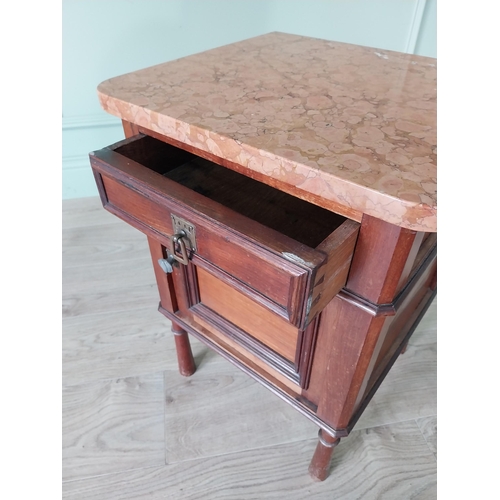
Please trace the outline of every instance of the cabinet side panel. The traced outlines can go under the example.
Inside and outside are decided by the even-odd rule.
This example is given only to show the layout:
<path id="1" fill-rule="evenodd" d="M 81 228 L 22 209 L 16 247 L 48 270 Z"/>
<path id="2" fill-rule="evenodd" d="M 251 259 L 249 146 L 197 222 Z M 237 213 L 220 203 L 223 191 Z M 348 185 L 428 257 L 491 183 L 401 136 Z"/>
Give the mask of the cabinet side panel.
<path id="1" fill-rule="evenodd" d="M 375 304 L 388 304 L 394 299 L 405 269 L 410 272 L 412 263 L 416 256 L 416 250 L 410 265 L 407 260 L 412 251 L 417 233 L 413 231 L 396 226 L 370 216 L 364 215 L 346 286 L 350 290 L 371 302 Z"/>
<path id="2" fill-rule="evenodd" d="M 387 318 L 386 322 L 387 326 L 387 333 L 384 338 L 378 353 L 373 369 L 369 375 L 369 378 L 364 385 L 364 389 L 357 405 L 367 396 L 381 375 L 390 368 L 389 364 L 396 351 L 408 340 L 407 336 L 409 332 L 415 328 L 417 324 L 421 313 L 428 305 L 429 301 L 434 295 L 432 286 L 436 272 L 437 261 L 434 258 L 399 308 L 396 316 Z"/>
<path id="3" fill-rule="evenodd" d="M 323 311 L 320 318 L 320 324 L 308 391 L 303 392 L 304 397 L 318 404 L 317 416 L 336 429 L 341 429 L 346 427 L 353 413 L 357 397 L 372 358 L 376 344 L 384 322 L 384 317 L 376 317 L 339 298 L 335 297 L 326 307 Z"/>

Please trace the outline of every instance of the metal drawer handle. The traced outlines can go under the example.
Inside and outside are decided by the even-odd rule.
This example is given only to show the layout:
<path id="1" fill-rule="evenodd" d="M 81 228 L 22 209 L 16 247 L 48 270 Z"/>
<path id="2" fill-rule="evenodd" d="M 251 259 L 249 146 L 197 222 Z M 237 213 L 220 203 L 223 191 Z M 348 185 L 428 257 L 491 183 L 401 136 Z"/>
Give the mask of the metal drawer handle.
<path id="1" fill-rule="evenodd" d="M 197 247 L 196 242 L 196 228 L 192 223 L 174 214 L 171 214 L 172 223 L 172 227 L 174 234 L 169 240 L 169 248 L 167 248 L 167 259 L 159 259 L 158 262 L 162 269 L 166 273 L 173 273 L 173 266 L 179 263 L 187 266 L 189 262 L 189 256 L 196 251 Z"/>
<path id="2" fill-rule="evenodd" d="M 188 255 L 184 239 L 187 236 L 185 231 L 181 231 L 174 235 L 171 240 L 171 244 L 170 255 L 176 260 L 180 263 L 184 265 L 188 265 L 189 258 Z M 179 256 L 176 252 L 176 248 L 178 245 L 181 255 Z"/>

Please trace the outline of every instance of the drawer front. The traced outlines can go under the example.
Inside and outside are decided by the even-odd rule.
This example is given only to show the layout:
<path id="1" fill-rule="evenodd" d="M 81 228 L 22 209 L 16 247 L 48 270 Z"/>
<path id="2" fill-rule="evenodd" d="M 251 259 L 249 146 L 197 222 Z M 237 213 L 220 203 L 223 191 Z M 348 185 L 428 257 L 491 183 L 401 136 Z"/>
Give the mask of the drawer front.
<path id="1" fill-rule="evenodd" d="M 300 298 L 305 296 L 309 278 L 310 271 L 299 267 L 255 244 L 226 227 L 217 225 L 203 218 L 199 214 L 168 200 L 161 202 L 153 200 L 112 178 L 102 175 L 102 183 L 106 193 L 106 208 L 146 234 L 157 238 L 168 248 L 173 232 L 171 214 L 179 216 L 193 224 L 196 229 L 196 239 L 197 251 L 190 257 L 194 264 L 206 265 L 205 261 L 214 265 L 226 274 L 228 279 L 235 278 L 233 285 L 245 294 L 293 323 L 293 317 L 299 312 L 302 305 Z"/>
<path id="2" fill-rule="evenodd" d="M 335 262 L 327 252 L 312 248 L 236 212 L 160 174 L 162 168 L 172 169 L 190 159 L 190 154 L 174 147 L 140 135 L 91 154 L 90 158 L 103 203 L 107 209 L 168 247 L 174 232 L 171 215 L 183 218 L 195 227 L 196 249 L 190 256 L 192 263 L 198 266 L 217 269 L 220 278 L 240 293 L 285 319 L 297 328 L 304 328 L 318 312 L 318 298 L 336 294 L 345 282 L 357 232 L 357 223 L 348 220 L 336 230 L 346 241 L 338 241 L 332 246 L 341 248 L 339 263 Z M 159 147 L 158 155 L 150 153 L 153 147 Z M 330 286 L 330 275 L 335 277 L 335 285 Z M 331 287 L 325 296 L 325 282 Z M 331 247 L 331 234 L 328 239 L 327 249 Z"/>

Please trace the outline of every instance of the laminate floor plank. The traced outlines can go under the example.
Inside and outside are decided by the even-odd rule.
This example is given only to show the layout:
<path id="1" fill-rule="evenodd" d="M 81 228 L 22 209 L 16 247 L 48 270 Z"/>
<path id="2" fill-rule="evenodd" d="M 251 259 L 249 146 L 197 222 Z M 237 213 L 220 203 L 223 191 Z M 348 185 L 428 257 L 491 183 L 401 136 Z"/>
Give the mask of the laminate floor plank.
<path id="1" fill-rule="evenodd" d="M 426 344 L 420 345 L 414 345 L 410 344 L 406 352 L 398 358 L 390 371 L 355 426 L 356 429 L 366 428 L 430 416 L 437 415 L 437 344 Z"/>
<path id="2" fill-rule="evenodd" d="M 437 305 L 437 296 L 436 296 L 418 325 L 411 337 L 409 342 L 409 346 L 414 346 L 427 344 L 436 342 Z"/>
<path id="3" fill-rule="evenodd" d="M 62 203 L 62 227 L 63 231 L 70 228 L 93 226 L 99 224 L 108 224 L 112 223 L 125 225 L 126 223 L 104 209 L 98 196 L 89 197 L 65 200 Z"/>
<path id="4" fill-rule="evenodd" d="M 411 421 L 360 431 L 355 431 L 336 448 L 332 462 L 331 476 L 324 482 L 313 482 L 306 471 L 316 444 L 316 439 L 311 439 L 172 464 L 161 467 L 157 467 L 63 483 L 63 498 L 69 500 L 99 499 L 116 500 L 174 499 L 179 500 L 270 500 L 274 499 L 301 500 L 306 499 L 331 500 L 432 500 L 436 498 L 436 462 L 415 422 Z"/>
<path id="5" fill-rule="evenodd" d="M 123 262 L 97 258 L 96 256 L 89 264 L 76 267 L 64 268 L 62 284 L 63 297 L 70 296 L 77 296 L 88 293 L 100 292 L 104 293 L 108 292 L 114 294 L 117 301 L 126 294 L 127 287 L 132 286 L 141 286 L 148 285 L 152 286 L 156 283 L 151 258 L 147 257 Z"/>
<path id="6" fill-rule="evenodd" d="M 196 459 L 202 457 L 207 457 L 317 437 L 317 426 L 294 409 L 226 360 L 222 364 L 210 360 L 189 378 L 180 377 L 176 371 L 169 370 L 165 371 L 165 423 L 166 457 L 167 463 Z"/>
<path id="7" fill-rule="evenodd" d="M 429 447 L 436 457 L 437 459 L 437 416 L 429 416 L 431 417 L 421 418 L 416 421 L 423 435 L 427 442 Z"/>
<path id="8" fill-rule="evenodd" d="M 103 289 L 94 291 L 90 289 L 79 291 L 74 290 L 73 293 L 63 292 L 62 303 L 62 314 L 63 318 L 100 314 L 105 313 L 109 314 L 114 313 L 119 313 L 123 311 L 129 311 L 133 309 L 139 311 L 144 308 L 155 309 L 155 305 L 159 304 L 159 295 L 155 283 L 148 283 L 139 286 L 131 285 L 118 290 L 110 290 Z M 99 320 L 95 318 L 96 324 Z"/>
<path id="9" fill-rule="evenodd" d="M 72 227 L 63 231 L 63 317 L 107 311 L 119 311 L 133 307 L 140 308 L 148 306 L 154 307 L 158 303 L 159 299 L 152 263 L 149 254 L 146 237 L 126 223 Z M 101 212 L 106 212 L 101 208 Z"/>
<path id="10" fill-rule="evenodd" d="M 177 377 L 176 373 L 165 372 L 166 430 L 167 463 L 221 454 L 226 450 L 236 451 L 254 448 L 268 444 L 279 444 L 311 437 L 317 434 L 316 426 L 266 389 L 231 364 L 208 364 L 205 370 L 187 379 Z M 436 414 L 436 355 L 435 344 L 412 347 L 394 366 L 356 425 L 357 430 L 410 420 Z M 210 440 L 206 441 L 205 432 L 210 436 Z"/>
<path id="11" fill-rule="evenodd" d="M 71 318 L 66 318 L 63 322 L 62 351 L 62 371 L 64 384 L 69 385 L 105 379 L 111 379 L 160 371 L 175 366 L 175 347 L 170 329 L 171 323 L 154 309 L 133 310 L 116 313 L 105 313 L 98 315 L 87 315 Z"/>
<path id="12" fill-rule="evenodd" d="M 153 307 L 142 309 L 132 309 L 123 311 L 63 318 L 62 353 L 62 368 L 63 384 L 70 385 L 105 379 L 111 379 L 167 370 L 177 371 L 177 361 L 174 340 L 171 330 L 171 323 Z M 192 350 L 198 364 L 202 364 L 202 360 L 206 355 L 213 358 L 212 363 L 219 365 L 228 362 L 194 339 L 191 339 Z"/>
<path id="13" fill-rule="evenodd" d="M 82 266 L 94 263 L 98 258 L 106 262 L 111 261 L 127 262 L 145 258 L 150 254 L 146 236 L 127 224 L 110 224 L 112 223 L 66 229 L 63 233 L 62 242 L 62 261 L 65 269 Z"/>
<path id="14" fill-rule="evenodd" d="M 63 480 L 70 480 L 156 465 L 163 465 L 165 461 L 164 443 L 163 378 L 161 372 L 144 376 L 102 381 L 63 387 Z"/>

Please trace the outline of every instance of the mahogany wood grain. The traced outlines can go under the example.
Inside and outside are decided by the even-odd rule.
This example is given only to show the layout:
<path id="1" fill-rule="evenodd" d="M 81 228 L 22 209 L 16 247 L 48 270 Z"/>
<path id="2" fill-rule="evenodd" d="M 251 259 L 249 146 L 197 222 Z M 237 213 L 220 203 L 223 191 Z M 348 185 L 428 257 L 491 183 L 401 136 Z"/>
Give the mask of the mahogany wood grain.
<path id="1" fill-rule="evenodd" d="M 177 300 L 174 285 L 174 279 L 172 275 L 164 273 L 158 264 L 158 259 L 163 259 L 167 257 L 165 246 L 150 236 L 148 236 L 148 242 L 159 293 L 160 295 L 160 306 L 168 310 L 173 313 L 178 309 Z M 195 373 L 196 367 L 188 335 L 177 323 L 172 322 L 172 331 L 174 334 L 179 371 L 184 376 L 190 376 Z M 126 121 L 122 121 L 125 136 L 128 138 L 135 136 L 138 132 L 137 126 Z M 152 209 L 161 212 L 157 215 L 156 220 L 164 220 L 166 215 L 161 207 L 156 206 Z M 136 193 L 132 193 L 136 201 L 144 201 Z M 130 201 L 129 199 L 125 207 L 121 207 L 124 214 L 128 212 L 127 208 Z M 118 185 L 114 185 L 112 181 L 109 181 L 108 186 L 114 187 L 119 189 Z M 122 200 L 121 196 L 113 196 L 113 200 Z M 130 198 L 130 192 L 124 199 Z M 104 187 L 102 180 L 100 184 Z"/>
<path id="2" fill-rule="evenodd" d="M 295 357 L 295 363 L 298 368 L 300 385 L 303 389 L 307 389 L 309 385 L 312 365 L 316 344 L 317 336 L 319 325 L 319 316 L 316 316 L 314 320 L 308 325 L 305 331 L 299 331 L 299 335 Z"/>
<path id="3" fill-rule="evenodd" d="M 316 405 L 302 395 L 298 393 L 298 386 L 285 379 L 263 363 L 259 359 L 241 351 L 232 341 L 201 322 L 190 313 L 185 314 L 179 311 L 174 315 L 161 307 L 159 311 L 173 322 L 178 322 L 183 329 L 220 354 L 225 358 L 296 409 L 300 413 L 331 435 L 340 438 L 348 436 L 347 429 L 335 429 L 316 415 Z"/>
<path id="4" fill-rule="evenodd" d="M 262 303 L 257 294 L 253 300 L 247 299 L 249 293 L 246 291 L 239 296 L 252 307 L 248 308 L 263 318 L 264 322 L 262 326 L 262 332 L 257 331 L 252 338 L 237 326 L 245 328 L 239 320 L 234 320 L 232 324 L 225 319 L 230 317 L 222 312 L 230 301 L 225 301 L 217 307 L 207 308 L 203 302 L 191 308 L 191 312 L 195 313 L 198 319 L 202 318 L 235 340 L 244 350 L 254 352 L 261 359 L 304 388 L 308 386 L 310 373 L 314 352 L 319 321 L 315 319 L 308 326 L 305 331 L 298 330 L 261 307 Z M 294 364 L 290 361 L 286 362 L 281 356 L 276 357 L 274 351 L 267 349 L 273 344 L 266 342 L 265 335 L 273 325 L 277 327 L 273 337 L 281 340 L 283 330 L 293 332 L 291 345 L 296 342 Z M 222 272 L 216 267 L 200 259 L 194 259 L 199 277 L 210 276 L 213 281 L 218 282 L 226 288 L 226 295 L 229 296 L 241 290 L 241 284 Z M 210 290 L 203 293 L 211 300 L 221 301 L 220 296 L 217 292 L 210 298 Z M 251 325 L 256 320 L 249 317 L 247 323 Z M 238 306 L 240 311 L 244 311 L 243 306 Z M 265 324 L 266 318 L 270 319 L 269 324 Z M 263 342 L 254 342 L 253 338 Z M 197 294 L 200 295 L 199 285 Z M 276 352 L 283 352 L 278 348 Z M 216 310 L 219 314 L 213 314 Z M 238 314 L 238 310 L 233 313 Z M 253 332 L 247 328 L 248 332 Z"/>
<path id="5" fill-rule="evenodd" d="M 281 306 L 247 284 L 228 273 L 207 260 L 200 257 L 195 253 L 192 257 L 192 263 L 198 268 L 202 268 L 236 290 L 245 295 L 251 300 L 273 312 L 288 321 L 289 317 L 288 311 L 282 306 Z M 290 295 L 293 297 L 303 289 L 298 286 L 302 284 L 296 280 L 291 281 Z M 297 288 L 297 293 L 292 291 Z"/>
<path id="6" fill-rule="evenodd" d="M 212 263 L 234 277 L 245 283 L 282 307 L 284 314 L 299 321 L 299 313 L 304 297 L 308 271 L 256 245 L 251 245 L 248 240 L 224 227 L 217 226 L 203 219 L 197 214 L 189 212 L 173 203 L 158 202 L 140 194 L 136 191 L 104 175 L 102 177 L 108 201 L 106 208 L 149 236 L 161 241 L 166 245 L 173 234 L 172 224 L 170 214 L 174 213 L 187 219 L 195 225 L 198 248 L 196 254 Z M 297 297 L 295 301 L 289 299 L 290 295 Z"/>
<path id="7" fill-rule="evenodd" d="M 424 233 L 424 236 L 411 270 L 410 276 L 417 271 L 418 267 L 421 266 L 424 261 L 437 245 L 437 233 Z"/>
<path id="8" fill-rule="evenodd" d="M 311 298 L 311 306 L 307 316 L 309 321 L 313 319 L 331 300 L 338 292 L 342 288 L 346 282 L 359 230 L 359 224 L 351 220 L 347 220 L 333 233 L 326 238 L 317 248 L 318 251 L 324 252 L 327 256 L 327 260 L 319 269 L 316 275 Z"/>
<path id="9" fill-rule="evenodd" d="M 192 327 L 198 329 L 204 335 L 209 332 L 212 339 L 222 346 L 228 346 L 232 349 L 232 353 L 237 354 L 239 360 L 244 363 L 249 360 L 263 372 L 267 373 L 271 377 L 279 381 L 293 391 L 294 397 L 299 398 L 300 387 L 299 387 L 297 374 L 291 377 L 292 370 L 283 370 L 283 365 L 270 361 L 269 356 L 263 355 L 262 350 L 258 350 L 248 347 L 248 342 L 242 342 L 241 339 L 232 334 L 234 331 L 234 324 L 231 333 L 227 327 L 228 322 L 213 321 L 209 314 L 205 314 L 209 309 L 200 304 L 192 308 L 185 314 L 178 312 L 174 317 L 180 317 Z M 279 356 L 268 348 L 267 351 L 273 353 L 275 358 Z M 253 339 L 247 333 L 246 335 L 247 339 Z M 287 361 L 281 357 L 281 361 Z"/>
<path id="10" fill-rule="evenodd" d="M 344 301 L 336 296 L 322 312 L 315 353 L 311 374 L 309 389 L 303 393 L 308 399 L 318 404 L 317 415 L 335 429 L 341 429 L 346 427 L 354 411 L 356 400 L 370 362 L 380 332 L 384 322 L 384 317 L 375 317 Z"/>
<path id="11" fill-rule="evenodd" d="M 424 296 L 432 289 L 432 285 L 436 272 L 436 254 L 430 254 L 427 260 L 418 273 L 415 273 L 407 288 L 398 303 L 397 307 L 398 313 L 391 323 L 390 327 L 377 359 L 376 366 L 381 363 L 383 358 L 386 357 L 389 350 L 393 350 L 393 346 L 401 343 L 400 339 L 405 329 L 405 325 L 408 321 L 408 317 L 417 309 Z M 401 353 L 406 352 L 407 341 L 402 349 Z"/>
<path id="12" fill-rule="evenodd" d="M 414 239 L 411 247 L 406 258 L 406 262 L 400 276 L 399 281 L 396 287 L 395 296 L 406 284 L 415 267 L 415 264 L 420 253 L 421 248 L 423 243 L 423 238 L 426 233 L 421 232 L 417 232 Z"/>
<path id="13" fill-rule="evenodd" d="M 173 272 L 171 273 L 174 286 L 175 293 L 178 309 L 183 311 L 188 309 L 191 307 L 192 303 L 188 287 L 186 285 L 188 278 L 188 271 L 186 266 L 178 265 L 180 266 L 174 266 Z"/>
<path id="14" fill-rule="evenodd" d="M 128 122 L 123 122 L 126 140 L 89 155 L 103 205 L 107 209 L 147 235 L 160 296 L 159 310 L 172 321 L 180 372 L 189 376 L 196 370 L 187 332 L 193 334 L 320 426 L 320 438 L 309 469 L 313 479 L 324 480 L 327 476 L 333 448 L 352 428 L 404 346 L 433 296 L 436 283 L 435 238 L 390 224 L 337 205 L 208 153 L 201 151 Z M 171 213 L 187 220 L 196 227 L 197 247 L 188 265 L 177 265 L 172 274 L 166 275 L 157 265 L 158 258 L 164 258 L 173 232 Z M 325 213 L 323 208 L 335 211 L 340 215 Z"/>
<path id="15" fill-rule="evenodd" d="M 207 218 L 205 213 L 186 206 L 187 202 L 192 202 L 195 193 L 189 191 L 168 196 L 155 196 L 152 182 L 136 186 L 128 175 L 120 176 L 116 171 L 102 175 L 108 200 L 107 209 L 115 212 L 120 211 L 123 218 L 142 231 L 158 239 L 162 237 L 167 242 L 173 231 L 169 213 L 173 213 L 188 220 L 196 226 L 198 247 L 197 253 L 256 289 L 270 295 L 270 299 L 285 307 L 292 305 L 290 313 L 295 320 L 299 322 L 302 302 L 289 304 L 289 293 L 297 293 L 303 301 L 300 290 L 306 286 L 307 276 L 313 268 L 324 260 L 324 255 L 317 252 L 258 224 L 254 231 L 258 237 L 256 242 L 249 238 L 247 224 L 255 224 L 251 220 L 234 213 L 240 221 L 232 220 L 232 226 L 221 225 Z M 288 256 L 295 258 L 291 262 Z M 160 176 L 161 180 L 169 181 Z"/>
<path id="16" fill-rule="evenodd" d="M 201 303 L 199 303 L 189 310 L 197 322 L 224 337 L 226 342 L 230 339 L 233 345 L 237 350 L 242 352 L 245 356 L 249 355 L 256 358 L 297 385 L 301 384 L 297 367 L 294 363 L 288 360 L 265 344 L 254 337 Z"/>
<path id="17" fill-rule="evenodd" d="M 309 466 L 309 472 L 312 478 L 317 481 L 323 481 L 327 478 L 329 471 L 331 458 L 333 453 L 334 447 L 338 445 L 341 440 L 332 436 L 320 429 L 318 442 L 313 456 Z"/>
<path id="18" fill-rule="evenodd" d="M 196 227 L 197 255 L 210 262 L 282 308 L 281 314 L 295 326 L 303 329 L 345 284 L 358 230 L 359 224 L 335 214 L 325 214 L 324 210 L 215 165 L 200 159 L 186 161 L 188 153 L 150 137 L 136 136 L 92 154 L 91 162 L 95 170 L 101 173 L 107 200 L 106 208 L 158 241 L 167 242 L 172 235 L 171 213 L 183 217 Z M 167 174 L 180 182 L 174 182 L 159 173 Z M 286 235 L 274 230 L 282 225 Z M 317 250 L 309 247 L 320 240 Z M 237 208 L 246 215 L 239 214 L 232 209 Z M 258 203 L 252 198 L 257 193 Z M 187 167 L 195 163 L 194 170 Z M 225 202 L 229 208 L 218 202 Z M 246 216 L 256 217 L 256 221 Z"/>
<path id="19" fill-rule="evenodd" d="M 125 120 L 122 120 L 122 126 L 126 138 L 132 137 L 138 134 L 139 132 L 139 126 Z"/>
<path id="20" fill-rule="evenodd" d="M 173 313 L 177 311 L 178 309 L 174 287 L 173 279 L 171 274 L 166 274 L 161 268 L 158 263 L 158 259 L 167 259 L 166 248 L 154 239 L 148 236 L 148 243 L 152 260 L 153 267 L 160 297 L 160 302 L 163 307 Z"/>
<path id="21" fill-rule="evenodd" d="M 265 309 L 204 270 L 198 268 L 198 279 L 201 303 L 208 307 L 280 354 L 289 360 L 294 362 L 298 335 L 298 330 L 280 317 Z"/>
<path id="22" fill-rule="evenodd" d="M 309 247 L 301 243 L 236 212 L 178 183 L 171 180 L 152 169 L 128 157 L 131 148 L 135 150 L 135 142 L 151 139 L 140 136 L 125 140 L 108 147 L 92 153 L 90 159 L 93 168 L 108 176 L 112 177 L 130 188 L 146 195 L 152 200 L 165 204 L 172 200 L 192 211 L 203 215 L 203 217 L 223 225 L 237 229 L 243 234 L 269 247 L 277 253 L 290 252 L 303 261 L 305 266 L 314 267 L 323 261 L 324 257 Z M 160 156 L 168 164 L 173 161 L 173 169 L 178 165 L 177 149 L 170 151 L 163 148 L 173 148 L 163 143 Z M 156 149 L 159 141 L 155 141 Z"/>
<path id="23" fill-rule="evenodd" d="M 425 248 L 425 258 L 421 259 L 418 266 L 414 265 L 410 277 L 401 290 L 397 294 L 392 303 L 395 311 L 399 310 L 409 294 L 411 294 L 415 286 L 415 283 L 421 280 L 422 275 L 428 272 L 429 267 L 437 258 L 437 245 L 435 245 L 430 248 Z M 434 289 L 432 283 L 435 283 L 435 274 L 434 279 L 429 285 L 430 289 Z M 420 258 L 420 251 L 416 258 Z"/>
<path id="24" fill-rule="evenodd" d="M 392 356 L 383 364 L 379 366 L 380 369 L 372 373 L 372 378 L 369 382 L 369 385 L 348 426 L 345 430 L 349 433 L 353 428 L 390 370 L 398 358 L 404 345 L 409 339 L 434 299 L 436 292 L 428 288 L 425 292 L 425 294 L 421 301 L 409 317 L 404 327 L 404 331 L 398 339 L 398 341 L 392 344 L 391 349 Z M 399 343 L 401 337 L 403 341 Z"/>
<path id="25" fill-rule="evenodd" d="M 167 257 L 166 250 L 161 244 L 152 238 L 148 236 L 148 242 L 158 289 L 160 296 L 160 306 L 168 310 L 173 313 L 178 310 L 177 301 L 177 296 L 174 287 L 174 280 L 172 274 L 166 274 L 161 268 L 158 263 L 158 259 L 163 259 Z M 174 334 L 179 371 L 184 376 L 191 376 L 196 370 L 194 359 L 187 333 L 176 323 L 172 323 L 172 331 Z"/>
<path id="26" fill-rule="evenodd" d="M 179 371 L 182 376 L 188 377 L 195 373 L 196 367 L 192 351 L 187 332 L 180 327 L 176 322 L 172 322 L 172 327 L 171 329 L 174 334 Z"/>
<path id="27" fill-rule="evenodd" d="M 306 289 L 310 274 L 307 270 L 267 251 L 267 250 L 236 234 L 232 233 L 230 229 L 196 223 L 198 248 L 196 254 L 260 293 L 280 306 L 292 323 L 299 323 L 301 308 L 305 298 Z"/>
<path id="28" fill-rule="evenodd" d="M 106 191 L 104 187 L 102 176 L 99 172 L 94 169 L 92 169 L 92 171 L 96 184 L 99 196 L 103 205 L 105 208 L 108 202 Z"/>
<path id="29" fill-rule="evenodd" d="M 429 299 L 433 294 L 430 286 L 434 278 L 436 271 L 436 259 L 431 257 L 425 268 L 424 272 L 419 274 L 416 281 L 413 285 L 410 293 L 407 294 L 404 301 L 398 309 L 398 314 L 394 317 L 387 319 L 386 323 L 387 327 L 385 335 L 380 339 L 381 343 L 380 347 L 376 352 L 376 358 L 371 371 L 367 372 L 366 379 L 358 398 L 358 405 L 368 393 L 386 368 L 397 349 L 400 348 L 400 353 L 404 353 L 408 344 L 409 338 L 407 335 L 414 327 L 416 320 L 423 308 L 427 306 Z"/>
<path id="30" fill-rule="evenodd" d="M 211 162 L 200 158 L 194 158 L 178 167 L 163 174 L 167 177 L 192 190 L 231 209 L 306 245 L 312 248 L 316 247 L 345 221 L 344 217 L 299 199 Z"/>
<path id="31" fill-rule="evenodd" d="M 258 358 L 241 351 L 238 345 L 233 342 L 230 338 L 226 337 L 209 325 L 190 314 L 189 312 L 185 314 L 180 312 L 174 315 L 163 309 L 159 309 L 163 314 L 173 322 L 178 322 L 184 329 L 227 359 L 240 368 L 244 367 L 244 371 L 259 381 L 267 381 L 266 387 L 270 388 L 271 384 L 273 388 L 273 392 L 278 393 L 280 397 L 291 400 L 297 400 L 299 387 L 284 379 L 267 366 L 261 363 Z"/>
<path id="32" fill-rule="evenodd" d="M 109 211 L 120 217 L 126 222 L 144 233 L 148 236 L 163 242 L 165 246 L 168 245 L 170 235 L 172 235 L 172 227 L 169 209 L 163 205 L 155 203 L 151 200 L 136 191 L 130 189 L 114 179 L 105 175 L 101 175 L 102 181 L 106 195 L 107 201 L 104 206 Z"/>
<path id="33" fill-rule="evenodd" d="M 359 234 L 355 253 L 353 257 L 346 288 L 356 293 L 375 304 L 383 304 L 390 303 L 393 299 L 399 286 L 405 270 L 409 273 L 416 254 L 414 243 L 417 232 L 396 226 L 370 216 L 364 215 Z M 413 249 L 414 258 L 408 266 L 408 258 Z"/>
<path id="34" fill-rule="evenodd" d="M 337 430 L 344 428 L 350 430 L 373 394 L 373 388 L 381 381 L 396 359 L 395 352 L 401 349 L 418 322 L 422 311 L 427 307 L 432 294 L 431 286 L 435 275 L 435 252 L 427 252 L 427 258 L 414 273 L 410 281 L 400 293 L 402 301 L 397 300 L 396 315 L 387 317 L 364 311 L 351 302 L 345 301 L 340 294 L 325 308 L 320 318 L 320 326 L 309 388 L 302 393 L 310 400 L 318 403 L 317 415 Z M 336 394 L 328 399 L 327 394 Z"/>
<path id="35" fill-rule="evenodd" d="M 184 150 L 188 151 L 200 157 L 204 158 L 224 167 L 273 187 L 281 191 L 341 215 L 357 222 L 361 222 L 362 218 L 362 213 L 349 207 L 327 199 L 318 196 L 291 185 L 265 175 L 261 173 L 250 170 L 226 159 L 186 144 L 169 137 L 163 135 L 139 125 L 136 130 L 141 133 L 145 134 Z"/>
<path id="36" fill-rule="evenodd" d="M 427 302 L 423 299 L 430 294 L 429 284 L 435 271 L 435 253 L 430 252 L 426 260 L 414 274 L 401 292 L 394 301 L 395 305 L 396 315 L 391 317 L 386 317 L 382 328 L 378 336 L 377 341 L 357 395 L 355 406 L 355 411 L 357 410 L 373 385 L 390 362 L 396 349 L 402 349 L 403 341 L 408 331 L 412 329 L 419 311 Z"/>

